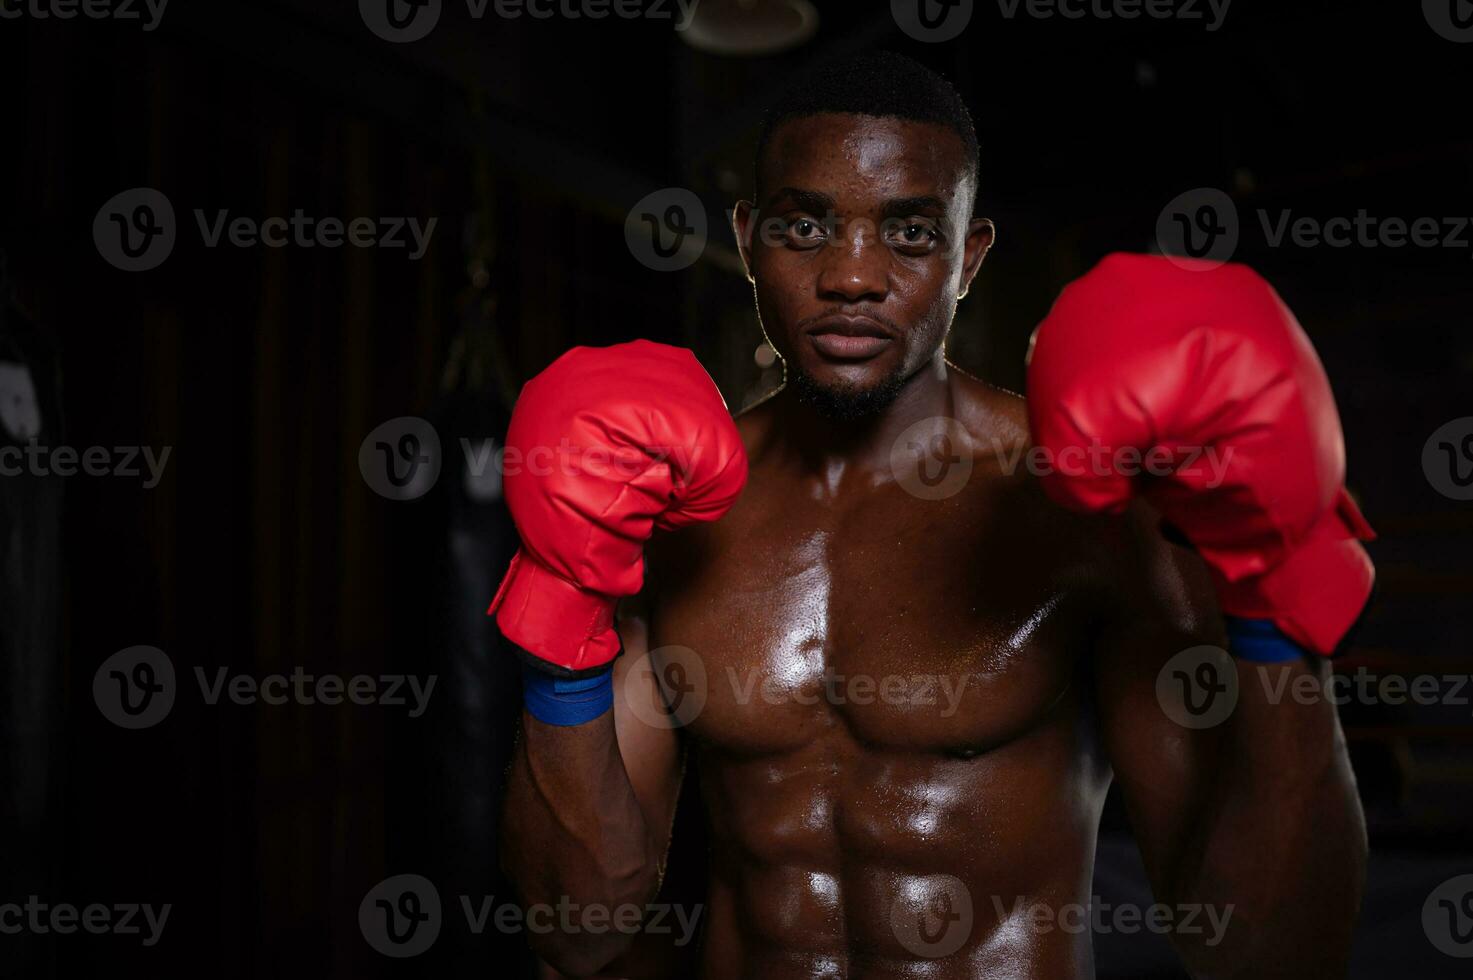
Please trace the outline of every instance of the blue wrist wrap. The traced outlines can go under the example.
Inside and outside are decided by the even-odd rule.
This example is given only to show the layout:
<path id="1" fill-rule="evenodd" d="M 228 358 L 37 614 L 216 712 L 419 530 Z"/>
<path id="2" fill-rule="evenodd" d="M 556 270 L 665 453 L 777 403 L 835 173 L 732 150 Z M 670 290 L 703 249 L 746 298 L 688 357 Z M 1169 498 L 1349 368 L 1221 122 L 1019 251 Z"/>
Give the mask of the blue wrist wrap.
<path id="1" fill-rule="evenodd" d="M 1270 620 L 1225 616 L 1226 630 L 1229 641 L 1229 649 L 1233 656 L 1242 660 L 1263 663 L 1282 663 L 1297 660 L 1307 655 L 1307 651 L 1287 636 Z"/>
<path id="2" fill-rule="evenodd" d="M 569 679 L 557 677 L 523 664 L 523 682 L 524 704 L 529 714 L 546 724 L 565 727 L 579 725 L 599 717 L 613 707 L 613 666 L 592 676 Z"/>

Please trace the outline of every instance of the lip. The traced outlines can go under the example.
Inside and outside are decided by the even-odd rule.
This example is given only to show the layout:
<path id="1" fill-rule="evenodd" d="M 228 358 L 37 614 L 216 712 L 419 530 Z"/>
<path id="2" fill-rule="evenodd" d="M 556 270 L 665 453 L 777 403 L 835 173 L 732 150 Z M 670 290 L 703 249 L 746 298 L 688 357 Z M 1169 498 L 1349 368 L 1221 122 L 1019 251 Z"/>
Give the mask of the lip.
<path id="1" fill-rule="evenodd" d="M 830 359 L 852 361 L 866 360 L 877 355 L 889 346 L 893 338 L 878 321 L 862 316 L 833 315 L 817 321 L 806 331 L 810 341 L 820 354 Z"/>
<path id="2" fill-rule="evenodd" d="M 810 334 L 810 341 L 820 354 L 833 360 L 857 361 L 871 359 L 889 346 L 890 339 L 866 335 L 852 336 L 835 333 Z"/>

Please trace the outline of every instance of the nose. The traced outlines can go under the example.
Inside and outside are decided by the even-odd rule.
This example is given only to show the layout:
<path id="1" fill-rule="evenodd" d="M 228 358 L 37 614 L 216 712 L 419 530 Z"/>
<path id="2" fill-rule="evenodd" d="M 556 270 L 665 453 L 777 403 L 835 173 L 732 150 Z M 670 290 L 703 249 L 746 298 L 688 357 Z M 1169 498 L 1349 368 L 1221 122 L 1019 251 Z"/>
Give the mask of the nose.
<path id="1" fill-rule="evenodd" d="M 889 255 L 871 222 L 861 219 L 846 224 L 822 246 L 821 267 L 817 282 L 819 297 L 832 302 L 853 303 L 863 301 L 883 301 L 889 294 Z"/>

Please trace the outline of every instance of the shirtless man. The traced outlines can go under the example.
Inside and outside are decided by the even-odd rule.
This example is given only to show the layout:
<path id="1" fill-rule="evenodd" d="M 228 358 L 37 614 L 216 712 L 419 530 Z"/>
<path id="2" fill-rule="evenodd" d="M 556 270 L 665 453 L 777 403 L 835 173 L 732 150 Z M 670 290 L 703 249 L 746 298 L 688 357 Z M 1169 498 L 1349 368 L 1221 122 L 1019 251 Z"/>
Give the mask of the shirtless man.
<path id="1" fill-rule="evenodd" d="M 712 385 L 686 352 L 645 343 L 569 353 L 524 390 L 507 443 L 528 463 L 520 477 L 508 455 L 507 495 L 525 544 L 491 609 L 528 664 L 523 734 L 510 775 L 503 857 L 526 902 L 609 908 L 649 903 L 659 888 L 686 753 L 696 756 L 712 843 L 699 975 L 709 978 L 1079 978 L 1093 976 L 1088 908 L 1097 825 L 1111 778 L 1119 781 L 1158 901 L 1181 913 L 1171 938 L 1195 976 L 1343 977 L 1363 880 L 1364 822 L 1333 705 L 1272 698 L 1281 680 L 1328 676 L 1325 658 L 1364 601 L 1370 568 L 1351 533 L 1333 535 L 1353 584 L 1295 619 L 1300 594 L 1245 601 L 1229 542 L 1262 531 L 1241 515 L 1242 499 L 1175 479 L 1159 513 L 1132 495 L 1139 482 L 1061 465 L 1052 488 L 1025 464 L 1031 430 L 1024 400 L 960 373 L 942 349 L 954 312 L 994 239 L 990 221 L 974 218 L 978 153 L 969 115 L 950 85 L 914 63 L 888 56 L 854 61 L 805 86 L 774 111 L 759 148 L 755 202 L 737 205 L 735 223 L 765 334 L 786 363 L 787 385 L 731 424 Z M 1029 382 L 1051 393 L 1033 423 L 1058 446 L 1114 424 L 1089 417 L 1121 399 L 1089 399 L 1100 374 L 1068 360 L 1090 346 L 1094 322 L 1043 328 Z M 1270 655 L 1222 661 L 1239 682 L 1236 708 L 1217 724 L 1192 728 L 1158 696 L 1158 679 L 1173 656 L 1205 644 Z M 630 930 L 571 928 L 531 936 L 538 953 L 567 975 L 618 973 Z M 1101 288 L 1080 286 L 1070 316 L 1089 320 L 1101 289 L 1141 290 L 1130 262 L 1167 263 L 1152 257 L 1117 257 Z M 1267 640 L 1227 636 L 1224 607 L 1250 625 L 1284 625 Z M 531 453 L 561 446 L 558 465 L 535 467 Z"/>

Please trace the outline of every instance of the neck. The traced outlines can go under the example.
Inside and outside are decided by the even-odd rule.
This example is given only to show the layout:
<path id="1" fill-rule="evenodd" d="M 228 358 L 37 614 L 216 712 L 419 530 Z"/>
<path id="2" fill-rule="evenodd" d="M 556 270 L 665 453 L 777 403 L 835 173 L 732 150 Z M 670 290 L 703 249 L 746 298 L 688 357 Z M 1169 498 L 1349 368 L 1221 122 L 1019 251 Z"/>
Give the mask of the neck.
<path id="1" fill-rule="evenodd" d="M 954 414 L 949 371 L 941 349 L 935 355 L 905 381 L 894 399 L 880 411 L 861 419 L 833 420 L 820 415 L 812 406 L 800 401 L 791 383 L 778 395 L 776 443 L 791 454 L 800 466 L 821 477 L 833 490 L 846 473 L 889 471 L 892 448 L 907 428 L 923 419 Z"/>

